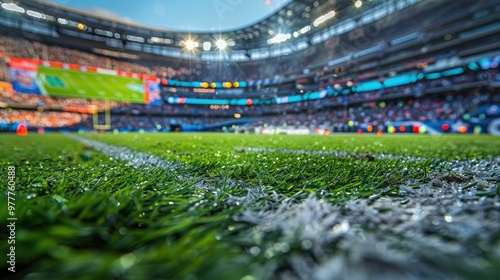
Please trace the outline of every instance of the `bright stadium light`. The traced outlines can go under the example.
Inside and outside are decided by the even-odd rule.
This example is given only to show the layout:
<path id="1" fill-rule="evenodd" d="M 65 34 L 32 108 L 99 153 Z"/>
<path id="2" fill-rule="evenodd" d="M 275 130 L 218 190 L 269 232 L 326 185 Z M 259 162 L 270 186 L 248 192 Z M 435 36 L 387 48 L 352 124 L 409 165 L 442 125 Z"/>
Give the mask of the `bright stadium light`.
<path id="1" fill-rule="evenodd" d="M 6 10 L 11 11 L 17 12 L 20 13 L 24 13 L 25 11 L 25 9 L 16 5 L 17 4 L 11 3 L 4 3 L 0 5 L 2 6 L 1 7 Z"/>
<path id="2" fill-rule="evenodd" d="M 311 26 L 309 25 L 302 27 L 300 30 L 293 32 L 293 37 L 297 38 L 298 37 L 301 35 L 306 33 L 310 31 L 311 30 Z"/>
<path id="3" fill-rule="evenodd" d="M 360 8 L 362 5 L 362 1 L 358 0 L 357 0 L 354 5 L 356 8 Z"/>
<path id="4" fill-rule="evenodd" d="M 311 29 L 312 28 L 308 25 L 306 26 L 301 29 L 300 28 L 300 33 L 303 34 L 304 34 L 310 31 Z"/>
<path id="5" fill-rule="evenodd" d="M 335 15 L 335 11 L 330 11 L 330 12 L 317 18 L 313 23 L 314 26 L 316 27 L 326 21 L 334 17 Z"/>
<path id="6" fill-rule="evenodd" d="M 173 42 L 173 40 L 172 39 L 157 37 L 151 37 L 150 40 L 150 42 L 154 43 L 165 44 L 172 44 Z"/>
<path id="7" fill-rule="evenodd" d="M 280 34 L 282 33 L 278 34 L 274 37 L 268 40 L 268 43 L 271 44 L 281 43 L 286 41 L 287 40 L 291 38 L 291 34 Z"/>
<path id="8" fill-rule="evenodd" d="M 126 35 L 126 37 L 125 38 L 130 41 L 142 43 L 146 42 L 144 41 L 146 40 L 142 37 L 133 35 Z"/>
<path id="9" fill-rule="evenodd" d="M 63 18 L 58 18 L 57 20 L 60 24 L 67 25 L 69 23 L 68 20 L 67 20 Z"/>
<path id="10" fill-rule="evenodd" d="M 227 42 L 224 40 L 220 39 L 216 41 L 216 45 L 219 50 L 224 50 L 227 46 Z"/>
<path id="11" fill-rule="evenodd" d="M 39 12 L 31 10 L 27 10 L 26 13 L 28 15 L 35 18 L 42 19 L 46 19 L 46 16 L 43 14 Z"/>
<path id="12" fill-rule="evenodd" d="M 189 50 L 193 50 L 199 46 L 199 43 L 194 41 L 190 39 L 185 42 L 186 49 L 187 48 Z"/>
<path id="13" fill-rule="evenodd" d="M 209 42 L 204 42 L 203 44 L 203 48 L 205 51 L 209 51 L 211 48 L 211 43 Z"/>

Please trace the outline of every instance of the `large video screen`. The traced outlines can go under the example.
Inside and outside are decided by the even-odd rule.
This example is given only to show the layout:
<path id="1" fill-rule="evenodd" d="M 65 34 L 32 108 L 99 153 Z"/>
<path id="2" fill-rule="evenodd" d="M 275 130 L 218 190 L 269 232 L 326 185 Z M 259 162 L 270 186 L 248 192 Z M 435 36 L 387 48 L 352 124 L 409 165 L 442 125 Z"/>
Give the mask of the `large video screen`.
<path id="1" fill-rule="evenodd" d="M 133 103 L 156 103 L 161 98 L 154 93 L 160 91 L 153 85 L 157 83 L 150 77 L 129 73 L 121 73 L 117 71 L 98 68 L 34 60 L 14 58 L 10 58 L 9 65 L 9 71 L 13 90 L 18 93 L 40 94 L 58 97 L 72 97 L 90 99 L 99 99 L 114 100 Z"/>

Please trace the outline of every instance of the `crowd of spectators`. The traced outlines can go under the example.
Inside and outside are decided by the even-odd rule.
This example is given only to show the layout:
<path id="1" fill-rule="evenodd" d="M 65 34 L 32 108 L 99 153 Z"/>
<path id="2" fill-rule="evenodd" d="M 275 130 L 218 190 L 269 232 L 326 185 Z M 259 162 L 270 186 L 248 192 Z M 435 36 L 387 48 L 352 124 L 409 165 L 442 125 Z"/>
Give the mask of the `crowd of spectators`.
<path id="1" fill-rule="evenodd" d="M 408 85 L 381 89 L 367 92 L 333 95 L 317 100 L 305 100 L 298 102 L 283 104 L 276 104 L 271 99 L 270 104 L 254 106 L 236 106 L 230 105 L 222 109 L 214 109 L 210 106 L 188 105 L 177 105 L 164 103 L 160 106 L 136 104 L 126 104 L 122 106 L 114 107 L 111 112 L 121 114 L 129 112 L 137 115 L 141 114 L 162 115 L 175 115 L 184 114 L 212 116 L 210 115 L 227 116 L 232 116 L 235 114 L 240 114 L 245 117 L 259 116 L 265 114 L 297 113 L 312 108 L 341 107 L 383 99 L 412 97 L 417 98 L 424 96 L 430 91 L 439 92 L 440 88 L 445 92 L 451 90 L 455 90 L 465 84 L 476 82 L 485 82 L 485 85 L 496 80 L 500 81 L 500 73 L 495 69 L 478 72 L 474 74 L 465 74 L 452 77 L 446 77 L 433 80 L 424 80 Z M 217 108 L 221 106 L 214 106 Z"/>
<path id="2" fill-rule="evenodd" d="M 179 124 L 209 125 L 234 119 L 235 115 L 239 114 L 239 118 L 257 118 L 266 114 L 265 124 L 280 127 L 284 125 L 297 126 L 328 126 L 333 127 L 342 132 L 350 121 L 359 124 L 384 124 L 388 121 L 414 121 L 457 120 L 469 109 L 469 105 L 481 102 L 500 102 L 499 94 L 466 95 L 453 92 L 464 83 L 492 81 L 498 79 L 499 74 L 495 69 L 486 71 L 443 78 L 369 92 L 327 97 L 317 100 L 306 100 L 299 102 L 284 104 L 274 104 L 254 106 L 230 106 L 222 110 L 215 110 L 209 106 L 181 105 L 164 104 L 160 106 L 114 102 L 109 102 L 112 116 L 112 123 L 115 128 L 156 130 L 168 127 L 168 118 Z M 84 99 L 52 97 L 28 94 L 12 94 L 3 90 L 0 95 L 0 101 L 33 108 L 39 110 L 50 109 L 43 113 L 35 112 L 28 114 L 11 114 L 4 122 L 22 121 L 24 117 L 30 119 L 30 124 L 45 125 L 51 127 L 69 124 L 77 124 L 82 120 L 81 128 L 92 129 L 92 121 L 77 114 L 60 113 L 62 122 L 56 122 L 34 117 L 48 114 L 54 119 L 58 112 L 47 112 L 56 109 L 83 113 L 78 108 L 96 107 L 101 113 L 106 109 L 105 103 L 101 101 L 93 101 Z M 425 95 L 427 90 L 434 90 L 435 94 Z M 256 121 L 252 125 L 263 125 L 262 121 Z M 439 93 L 438 88 L 443 88 L 445 94 Z M 3 115 L 6 116 L 7 109 L 2 109 Z"/>
<path id="3" fill-rule="evenodd" d="M 411 121 L 421 121 L 460 120 L 464 114 L 469 113 L 482 104 L 500 102 L 498 95 L 472 90 L 458 93 L 438 94 L 419 98 L 409 97 L 399 100 L 377 101 L 369 101 L 359 104 L 354 104 L 343 107 L 327 108 L 319 109 L 316 105 L 303 112 L 291 112 L 271 115 L 265 117 L 256 115 L 249 118 L 244 118 L 242 122 L 248 121 L 247 128 L 264 127 L 292 127 L 299 128 L 303 127 L 313 130 L 319 127 L 327 128 L 333 131 L 347 131 L 351 128 L 362 125 L 387 126 L 394 122 Z M 122 114 L 111 114 L 111 129 L 122 129 L 132 131 L 142 129 L 146 131 L 162 131 L 169 130 L 171 124 L 181 125 L 203 125 L 207 126 L 219 124 L 228 123 L 235 120 L 234 116 L 220 117 L 211 116 L 207 117 L 183 117 L 172 115 L 159 116 Z M 27 121 L 29 126 L 59 128 L 69 127 L 93 130 L 95 121 L 92 115 L 64 112 L 0 109 L 0 122 L 14 123 L 23 121 Z M 106 124 L 104 114 L 99 114 L 97 124 Z"/>
<path id="4" fill-rule="evenodd" d="M 68 110 L 81 108 L 82 109 L 94 109 L 100 111 L 106 110 L 107 108 L 111 109 L 126 105 L 129 103 L 115 101 L 93 100 L 77 98 L 53 97 L 41 95 L 29 94 L 21 94 L 19 93 L 13 94 L 5 90 L 0 89 L 0 101 L 9 104 L 16 104 L 16 107 L 36 108 L 36 107 L 56 109 L 68 109 Z"/>
<path id="5" fill-rule="evenodd" d="M 259 119 L 249 124 L 248 128 L 261 127 L 305 127 L 313 130 L 319 127 L 329 128 L 333 131 L 348 131 L 348 127 L 356 127 L 362 125 L 383 126 L 387 127 L 394 122 L 417 121 L 427 122 L 449 120 L 456 121 L 461 119 L 463 115 L 482 104 L 492 102 L 500 102 L 499 96 L 486 93 L 480 93 L 470 92 L 468 93 L 453 93 L 421 98 L 408 98 L 404 100 L 379 101 L 367 102 L 356 106 L 354 105 L 332 109 L 327 109 L 312 111 L 305 113 L 277 115 L 263 119 Z"/>
<path id="6" fill-rule="evenodd" d="M 69 127 L 77 125 L 82 122 L 85 117 L 81 114 L 77 113 L 61 112 L 48 112 L 28 110 L 0 109 L 0 123 L 6 124 L 10 124 L 22 122 L 27 124 L 29 128 L 30 127 L 57 128 L 62 128 Z"/>
<path id="7" fill-rule="evenodd" d="M 160 106 L 154 105 L 136 104 L 114 101 L 110 101 L 106 104 L 103 100 L 93 100 L 74 98 L 53 97 L 40 95 L 26 94 L 12 94 L 5 91 L 0 92 L 0 101 L 7 103 L 14 103 L 19 105 L 37 107 L 63 108 L 70 107 L 95 108 L 100 111 L 110 108 L 112 113 L 117 114 L 131 114 L 138 115 L 142 114 L 157 115 L 175 115 L 180 114 L 203 115 L 220 115 L 231 116 L 237 113 L 246 116 L 256 116 L 264 114 L 278 114 L 282 112 L 299 112 L 309 107 L 319 108 L 329 106 L 346 106 L 352 103 L 357 103 L 377 100 L 383 98 L 412 96 L 419 97 L 425 94 L 427 90 L 435 90 L 441 88 L 447 90 L 452 86 L 459 86 L 463 84 L 475 82 L 485 82 L 500 81 L 500 74 L 495 68 L 487 71 L 482 71 L 472 74 L 464 74 L 452 77 L 448 77 L 427 81 L 421 81 L 413 84 L 360 93 L 353 93 L 346 95 L 328 96 L 320 100 L 305 100 L 300 102 L 285 104 L 273 104 L 271 101 L 269 105 L 255 106 L 230 106 L 226 109 L 222 110 L 215 110 L 209 106 L 183 105 L 175 105 L 164 103 Z"/>

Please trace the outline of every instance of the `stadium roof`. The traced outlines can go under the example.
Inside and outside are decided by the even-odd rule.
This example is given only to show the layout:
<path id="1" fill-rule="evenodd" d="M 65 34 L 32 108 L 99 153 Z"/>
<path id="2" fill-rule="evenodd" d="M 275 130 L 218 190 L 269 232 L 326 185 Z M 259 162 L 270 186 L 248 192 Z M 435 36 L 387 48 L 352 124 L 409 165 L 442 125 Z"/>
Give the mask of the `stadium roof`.
<path id="1" fill-rule="evenodd" d="M 195 0 L 173 1 L 164 0 L 152 1 L 121 0 L 118 5 L 116 1 L 106 1 L 96 0 L 78 1 L 56 0 L 45 0 L 43 1 L 59 4 L 81 10 L 109 18 L 115 18 L 122 21 L 125 20 L 137 24 L 141 24 L 153 27 L 188 32 L 207 32 L 233 30 L 243 28 L 260 21 L 266 18 L 293 0 L 214 0 L 210 1 L 204 0 Z"/>
<path id="2" fill-rule="evenodd" d="M 200 32 L 180 31 L 137 23 L 128 18 L 104 13 L 98 13 L 70 7 L 66 5 L 75 1 L 67 0 L 33 0 L 24 2 L 19 0 L 0 1 L 3 12 L 11 18 L 15 14 L 21 17 L 27 17 L 45 26 L 36 28 L 47 28 L 45 33 L 65 35 L 98 41 L 106 40 L 108 47 L 124 48 L 126 44 L 128 49 L 138 51 L 144 48 L 146 52 L 157 53 L 172 57 L 199 58 L 203 60 L 225 60 L 229 54 L 232 61 L 258 60 L 264 57 L 276 57 L 299 51 L 367 24 L 422 0 L 282 0 L 284 4 L 273 13 L 262 19 L 246 26 L 224 31 L 218 30 Z M 228 5 L 243 5 L 243 0 L 211 0 L 212 6 L 218 2 L 219 13 L 241 13 Z M 220 52 L 227 47 L 229 51 Z M 217 12 L 213 12 L 211 16 L 216 16 Z M 137 13 L 143 13 L 138 8 Z"/>
<path id="3" fill-rule="evenodd" d="M 262 47 L 268 47 L 270 39 L 281 41 L 305 38 L 333 24 L 352 18 L 360 18 L 365 11 L 389 1 L 387 0 L 282 0 L 284 4 L 272 14 L 255 23 L 229 30 L 215 30 L 208 32 L 194 32 L 173 30 L 136 23 L 129 19 L 118 17 L 111 17 L 105 14 L 93 13 L 89 10 L 82 10 L 69 7 L 70 3 L 82 1 L 56 0 L 35 0 L 21 4 L 26 6 L 30 3 L 44 3 L 43 11 L 57 17 L 62 16 L 66 13 L 73 16 L 77 15 L 74 20 L 83 19 L 99 19 L 101 23 L 109 22 L 113 26 L 124 26 L 131 31 L 136 31 L 137 35 L 144 31 L 149 32 L 160 32 L 167 33 L 174 42 L 179 42 L 192 34 L 201 45 L 205 41 L 213 41 L 214 35 L 218 35 L 224 39 L 234 42 L 234 49 L 249 50 Z M 227 13 L 231 12 L 230 4 L 233 5 L 244 2 L 241 0 L 215 0 L 210 3 L 219 3 L 222 10 L 227 9 Z M 315 25 L 314 23 L 322 19 L 328 23 Z M 358 2 L 362 4 L 361 9 L 356 7 Z M 234 11 L 241 15 L 245 12 Z"/>

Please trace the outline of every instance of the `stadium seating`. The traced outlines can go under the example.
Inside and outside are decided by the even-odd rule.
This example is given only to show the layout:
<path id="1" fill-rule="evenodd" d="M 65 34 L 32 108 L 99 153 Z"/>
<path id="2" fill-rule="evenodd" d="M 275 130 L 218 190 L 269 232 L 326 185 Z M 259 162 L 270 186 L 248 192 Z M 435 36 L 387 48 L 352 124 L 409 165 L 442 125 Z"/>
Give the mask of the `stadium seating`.
<path id="1" fill-rule="evenodd" d="M 11 123 L 22 122 L 24 117 L 44 115 L 51 117 L 61 114 L 61 119 L 81 120 L 81 124 L 70 121 L 58 122 L 31 121 L 29 126 L 93 130 L 93 119 L 88 114 L 97 113 L 99 119 L 109 110 L 112 122 L 111 128 L 134 130 L 164 130 L 169 127 L 169 120 L 182 125 L 196 125 L 200 129 L 221 129 L 234 122 L 254 128 L 265 124 L 270 126 L 299 125 L 312 129 L 319 126 L 335 131 L 355 130 L 358 125 L 378 125 L 376 119 L 386 127 L 385 121 L 428 121 L 449 119 L 455 121 L 475 108 L 470 107 L 470 99 L 475 100 L 474 105 L 498 102 L 497 86 L 499 80 L 498 65 L 482 69 L 481 59 L 499 56 L 496 52 L 486 52 L 496 41 L 496 35 L 489 35 L 487 27 L 499 12 L 485 13 L 489 6 L 483 2 L 476 4 L 477 15 L 472 16 L 462 11 L 458 5 L 440 6 L 434 13 L 446 11 L 450 16 L 428 22 L 429 15 L 422 11 L 410 19 L 414 23 L 424 20 L 419 28 L 398 25 L 404 14 L 376 22 L 371 26 L 377 29 L 377 36 L 370 37 L 368 27 L 358 28 L 346 33 L 341 39 L 330 39 L 322 43 L 309 42 L 306 50 L 262 60 L 252 60 L 239 63 L 196 60 L 117 58 L 39 40 L 10 34 L 0 35 L 0 81 L 9 82 L 7 63 L 9 57 L 36 59 L 141 74 L 153 75 L 162 80 L 161 99 L 159 104 L 138 104 L 115 100 L 109 102 L 96 98 L 74 98 L 13 93 L 2 90 L 1 101 L 13 112 L 23 112 L 7 115 L 4 110 L 1 121 Z M 169 79 L 182 82 L 203 81 L 247 81 L 249 86 L 242 91 L 226 92 L 215 90 L 208 92 L 167 85 Z M 405 76 L 419 77 L 405 83 L 390 85 L 387 81 Z M 235 99 L 251 100 L 242 105 L 236 105 Z M 359 41 L 359 34 L 367 36 L 369 40 Z M 228 105 L 215 105 L 228 99 Z M 446 73 L 459 68 L 460 72 Z M 458 30 L 455 22 L 462 22 Z M 447 102 L 449 96 L 458 96 Z M 372 85 L 381 86 L 371 90 Z M 186 98 L 196 102 L 185 102 Z M 307 99 L 315 93 L 315 98 Z"/>

